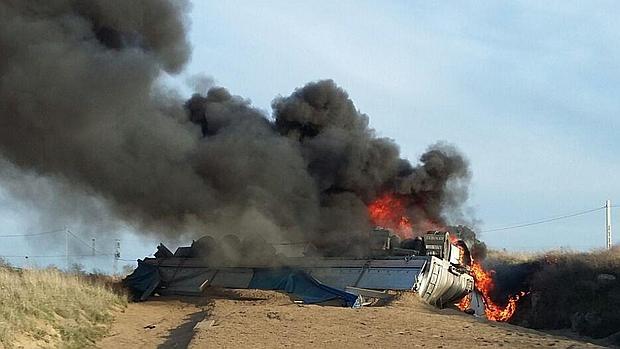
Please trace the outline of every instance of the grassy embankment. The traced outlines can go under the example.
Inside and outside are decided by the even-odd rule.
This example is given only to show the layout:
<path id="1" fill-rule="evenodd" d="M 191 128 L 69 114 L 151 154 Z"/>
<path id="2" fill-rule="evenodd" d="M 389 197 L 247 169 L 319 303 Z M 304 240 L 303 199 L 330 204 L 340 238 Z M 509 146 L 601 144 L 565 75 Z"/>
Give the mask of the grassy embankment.
<path id="1" fill-rule="evenodd" d="M 620 249 L 616 248 L 610 251 L 575 252 L 571 251 L 553 251 L 537 254 L 523 254 L 492 251 L 485 262 L 490 268 L 496 269 L 497 285 L 504 294 L 513 293 L 519 289 L 531 291 L 529 295 L 521 303 L 513 319 L 514 323 L 537 329 L 570 329 L 578 334 L 598 338 L 608 337 L 615 344 L 620 344 Z"/>
<path id="2" fill-rule="evenodd" d="M 14 269 L 7 266 L 0 266 L 0 348 L 30 347 L 57 348 L 81 348 L 90 346 L 107 332 L 113 317 L 113 310 L 125 307 L 127 303 L 126 296 L 112 290 L 110 282 L 106 278 L 64 273 L 56 269 L 22 270 Z"/>

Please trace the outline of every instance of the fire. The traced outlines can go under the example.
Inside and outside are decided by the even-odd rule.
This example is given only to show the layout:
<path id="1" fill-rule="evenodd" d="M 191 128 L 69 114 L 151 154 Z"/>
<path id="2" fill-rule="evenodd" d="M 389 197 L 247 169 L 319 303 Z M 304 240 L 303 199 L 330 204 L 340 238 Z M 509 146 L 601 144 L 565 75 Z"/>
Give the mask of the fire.
<path id="1" fill-rule="evenodd" d="M 470 308 L 472 297 L 471 299 L 471 294 L 468 294 L 459 301 L 460 302 L 455 305 L 462 311 L 464 311 Z"/>
<path id="2" fill-rule="evenodd" d="M 507 303 L 503 308 L 491 299 L 490 294 L 494 287 L 493 274 L 494 270 L 486 271 L 481 264 L 471 258 L 471 263 L 469 267 L 470 272 L 474 278 L 475 289 L 479 292 L 482 297 L 485 308 L 485 314 L 488 320 L 503 322 L 508 321 L 513 315 L 517 308 L 517 303 L 521 297 L 528 293 L 522 291 L 515 295 L 509 296 Z M 462 311 L 469 309 L 472 300 L 471 293 L 462 298 L 456 305 Z M 451 235 L 451 242 L 459 248 L 459 261 L 465 266 L 464 259 L 465 250 L 459 244 L 457 238 Z"/>
<path id="3" fill-rule="evenodd" d="M 368 206 L 369 217 L 374 225 L 391 229 L 402 238 L 409 238 L 413 236 L 413 230 L 411 221 L 407 216 L 405 203 L 403 199 L 391 194 L 384 194 L 378 198 Z"/>
<path id="4" fill-rule="evenodd" d="M 406 202 L 404 198 L 395 194 L 387 193 L 379 197 L 368 206 L 368 211 L 371 222 L 375 225 L 391 229 L 402 238 L 408 238 L 413 237 L 413 230 L 437 230 L 442 228 L 430 221 L 413 222 L 408 218 Z M 502 307 L 491 299 L 490 294 L 494 287 L 493 275 L 494 271 L 485 271 L 481 264 L 472 259 L 469 268 L 470 272 L 474 278 L 475 284 L 475 289 L 479 292 L 482 297 L 485 308 L 485 315 L 490 320 L 503 322 L 509 320 L 513 315 L 517 308 L 517 303 L 520 298 L 524 296 L 527 292 L 521 292 L 515 295 L 509 296 L 506 305 Z M 457 237 L 451 236 L 452 243 L 458 247 L 460 251 L 459 261 L 464 265 L 468 263 L 465 260 L 465 251 L 458 241 Z M 471 295 L 466 295 L 456 306 L 463 311 L 469 308 L 472 300 Z"/>
<path id="5" fill-rule="evenodd" d="M 513 315 L 516 310 L 519 299 L 527 294 L 526 292 L 522 291 L 515 295 L 509 296 L 506 305 L 502 307 L 490 298 L 490 293 L 494 287 L 493 275 L 495 271 L 485 271 L 481 264 L 473 260 L 470 266 L 470 270 L 475 281 L 475 289 L 479 292 L 482 297 L 485 308 L 485 314 L 488 320 L 503 322 L 508 321 Z M 456 305 L 459 309 L 464 310 L 468 309 L 471 303 L 471 295 L 467 295 Z"/>

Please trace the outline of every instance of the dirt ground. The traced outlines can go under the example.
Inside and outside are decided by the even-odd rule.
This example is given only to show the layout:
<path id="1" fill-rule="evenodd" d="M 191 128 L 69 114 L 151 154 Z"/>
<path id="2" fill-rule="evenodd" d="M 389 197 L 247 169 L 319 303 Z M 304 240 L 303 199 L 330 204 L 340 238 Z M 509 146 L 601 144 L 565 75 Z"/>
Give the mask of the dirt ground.
<path id="1" fill-rule="evenodd" d="M 109 336 L 97 344 L 101 349 L 136 348 L 375 348 L 534 348 L 538 347 L 555 348 L 596 348 L 594 344 L 552 335 L 507 324 L 490 322 L 450 309 L 439 310 L 421 302 L 412 294 L 404 295 L 388 305 L 356 309 L 328 306 L 294 304 L 287 296 L 278 293 L 252 290 L 237 291 L 214 291 L 204 297 L 171 298 L 158 297 L 142 303 L 131 303 L 124 312 L 118 314 Z"/>

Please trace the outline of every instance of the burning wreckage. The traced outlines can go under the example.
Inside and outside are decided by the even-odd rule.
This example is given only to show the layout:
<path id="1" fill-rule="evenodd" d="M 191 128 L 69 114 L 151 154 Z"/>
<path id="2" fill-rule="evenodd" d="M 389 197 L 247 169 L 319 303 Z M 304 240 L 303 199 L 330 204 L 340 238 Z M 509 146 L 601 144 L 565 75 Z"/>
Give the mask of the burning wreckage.
<path id="1" fill-rule="evenodd" d="M 439 306 L 461 299 L 464 308 L 482 297 L 487 318 L 504 320 L 510 317 L 521 294 L 512 296 L 506 306 L 497 306 L 489 296 L 494 276 L 483 269 L 473 244 L 471 258 L 461 242 L 452 242 L 450 234 L 434 232 L 415 238 L 414 232 L 445 230 L 447 216 L 462 217 L 471 173 L 467 159 L 456 147 L 442 141 L 429 146 L 414 163 L 402 157 L 396 141 L 379 135 L 370 125 L 370 117 L 357 108 L 347 92 L 332 80 L 313 81 L 273 100 L 271 116 L 223 87 L 198 79 L 192 97 L 183 100 L 180 92 L 161 83 L 160 74 L 179 74 L 190 58 L 186 7 L 169 0 L 135 2 L 94 0 L 91 6 L 76 6 L 73 1 L 55 2 L 0 1 L 0 33 L 5 34 L 0 40 L 0 124 L 0 162 L 11 178 L 13 171 L 44 176 L 84 206 L 84 211 L 99 208 L 98 198 L 115 218 L 154 233 L 189 231 L 207 226 L 215 231 L 234 231 L 245 237 L 259 235 L 290 241 L 300 239 L 314 244 L 303 253 L 282 257 L 277 245 L 229 236 L 218 241 L 205 237 L 173 253 L 160 244 L 155 258 L 146 258 L 125 282 L 145 300 L 152 292 L 163 294 L 197 294 L 209 286 L 284 290 L 310 303 L 335 298 L 350 304 L 357 295 L 380 297 L 385 290 L 414 290 L 427 302 Z M 18 197 L 30 197 L 20 192 L 29 186 L 11 185 Z M 475 288 L 480 297 L 462 297 Z M 351 232 L 360 232 L 347 240 L 340 237 Z M 41 115 L 46 115 L 46 127 L 41 127 Z M 47 74 L 24 74 L 44 69 Z M 415 131 L 417 124 L 403 125 Z M 374 226 L 391 228 L 373 230 Z"/>
<path id="2" fill-rule="evenodd" d="M 305 246 L 304 252 L 298 257 L 286 257 L 276 252 L 275 246 L 260 240 L 242 242 L 235 236 L 229 235 L 218 241 L 208 236 L 194 241 L 190 247 L 180 247 L 173 253 L 161 243 L 153 257 L 138 261 L 138 268 L 125 281 L 139 299 L 144 300 L 154 293 L 165 295 L 199 295 L 209 286 L 238 289 L 260 289 L 284 291 L 308 303 L 317 303 L 330 300 L 340 300 L 344 306 L 359 306 L 364 299 L 389 297 L 387 290 L 404 291 L 415 291 L 424 302 L 440 307 L 457 302 L 474 290 L 474 280 L 469 269 L 471 261 L 467 247 L 463 241 L 454 239 L 448 232 L 432 231 L 420 237 L 403 239 L 388 229 L 377 228 L 368 233 L 367 248 L 361 255 L 357 250 L 355 256 L 317 257 L 310 246 Z"/>

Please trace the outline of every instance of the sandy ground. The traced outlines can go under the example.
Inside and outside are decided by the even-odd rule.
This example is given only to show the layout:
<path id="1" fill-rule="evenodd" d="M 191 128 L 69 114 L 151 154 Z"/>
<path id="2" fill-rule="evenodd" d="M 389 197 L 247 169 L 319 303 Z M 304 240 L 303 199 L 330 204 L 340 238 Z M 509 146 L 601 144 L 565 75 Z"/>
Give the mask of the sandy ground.
<path id="1" fill-rule="evenodd" d="M 288 297 L 279 293 L 251 290 L 237 291 L 216 291 L 202 298 L 154 298 L 146 302 L 130 304 L 124 312 L 118 314 L 109 336 L 97 344 L 99 348 L 284 348 L 498 348 L 596 348 L 594 344 L 565 338 L 506 324 L 490 322 L 450 309 L 440 310 L 422 303 L 412 294 L 408 294 L 386 306 L 354 309 L 331 306 L 305 305 L 292 303 Z"/>

